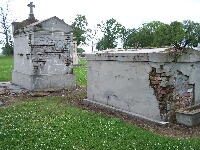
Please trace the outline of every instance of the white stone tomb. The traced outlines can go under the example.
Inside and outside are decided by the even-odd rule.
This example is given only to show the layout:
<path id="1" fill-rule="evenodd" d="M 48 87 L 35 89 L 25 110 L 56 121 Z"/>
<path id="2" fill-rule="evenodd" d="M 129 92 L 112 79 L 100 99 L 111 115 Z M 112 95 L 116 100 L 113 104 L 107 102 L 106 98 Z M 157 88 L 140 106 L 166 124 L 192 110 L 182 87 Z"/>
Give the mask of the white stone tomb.
<path id="1" fill-rule="evenodd" d="M 14 69 L 12 75 L 12 82 L 25 88 L 29 90 L 45 89 L 50 88 L 60 89 L 63 88 L 70 88 L 75 86 L 75 76 L 73 73 L 73 31 L 72 27 L 67 24 L 62 20 L 56 17 L 51 17 L 51 18 L 41 21 L 36 22 L 21 28 L 14 26 L 18 23 L 13 24 L 14 46 Z"/>
<path id="2" fill-rule="evenodd" d="M 174 110 L 185 108 L 194 104 L 200 103 L 200 51 L 188 50 L 189 52 L 180 54 L 171 52 L 164 52 L 165 48 L 161 49 L 150 49 L 122 51 L 109 50 L 107 51 L 87 54 L 86 58 L 88 62 L 87 101 L 92 102 L 119 109 L 128 112 L 159 121 L 167 121 Z"/>

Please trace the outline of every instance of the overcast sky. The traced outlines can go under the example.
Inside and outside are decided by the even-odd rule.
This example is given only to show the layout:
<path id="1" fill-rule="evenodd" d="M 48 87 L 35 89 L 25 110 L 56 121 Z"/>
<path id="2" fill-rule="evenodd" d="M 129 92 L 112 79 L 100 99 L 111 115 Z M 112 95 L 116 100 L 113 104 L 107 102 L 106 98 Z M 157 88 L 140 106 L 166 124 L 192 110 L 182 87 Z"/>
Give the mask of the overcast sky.
<path id="1" fill-rule="evenodd" d="M 127 28 L 136 28 L 140 27 L 144 23 L 154 21 L 160 21 L 164 23 L 169 23 L 176 20 L 179 21 L 188 20 L 188 19 L 196 22 L 200 22 L 200 0 L 121 0 L 123 1 L 115 0 L 99 0 L 101 1 L 93 0 L 30 0 L 31 1 L 24 0 L 12 0 L 11 5 L 12 13 L 12 17 L 17 19 L 17 21 L 21 21 L 28 18 L 30 10 L 26 5 L 32 1 L 35 6 L 33 10 L 36 19 L 41 20 L 54 16 L 64 20 L 68 24 L 72 23 L 69 21 L 73 21 L 77 14 L 85 15 L 87 19 L 90 26 L 92 27 L 103 20 L 104 21 L 113 18 L 123 25 Z M 0 1 L 6 1 L 2 0 Z"/>

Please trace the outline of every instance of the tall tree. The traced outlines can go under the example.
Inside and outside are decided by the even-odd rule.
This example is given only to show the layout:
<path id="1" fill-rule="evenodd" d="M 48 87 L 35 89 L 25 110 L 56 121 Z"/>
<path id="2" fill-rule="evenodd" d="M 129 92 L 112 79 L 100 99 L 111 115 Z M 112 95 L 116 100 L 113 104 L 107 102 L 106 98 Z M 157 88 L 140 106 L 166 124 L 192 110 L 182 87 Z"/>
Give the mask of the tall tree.
<path id="1" fill-rule="evenodd" d="M 170 36 L 170 41 L 173 45 L 174 47 L 179 49 L 181 47 L 183 39 L 184 39 L 184 35 L 183 24 L 182 22 L 174 21 L 170 23 L 170 34 L 169 32 Z"/>
<path id="2" fill-rule="evenodd" d="M 134 46 L 129 45 L 131 40 L 131 36 L 133 36 L 136 30 L 137 29 L 132 28 L 134 29 L 127 29 L 123 26 L 122 26 L 120 31 L 120 35 L 121 41 L 123 48 L 128 49 L 126 48 L 132 47 Z"/>
<path id="3" fill-rule="evenodd" d="M 167 24 L 160 22 L 156 22 L 160 25 L 157 25 L 157 28 L 155 28 L 154 36 L 153 40 L 153 44 L 152 45 L 156 47 L 166 46 L 170 46 L 171 45 L 170 38 L 170 33 L 169 35 L 170 31 L 170 27 L 169 24 Z"/>
<path id="4" fill-rule="evenodd" d="M 99 23 L 98 26 L 100 29 L 102 33 L 103 31 L 103 37 L 101 38 L 97 44 L 96 48 L 99 50 L 101 50 L 109 48 L 114 48 L 116 47 L 118 43 L 117 42 L 117 38 L 118 40 L 120 38 L 120 34 L 122 29 L 122 25 L 116 21 L 116 20 L 112 18 L 113 19 L 110 19 L 105 22 L 102 21 L 100 25 Z"/>
<path id="5" fill-rule="evenodd" d="M 73 33 L 77 40 L 77 46 L 84 45 L 88 44 L 87 43 L 87 39 L 89 39 L 89 34 L 91 31 L 91 29 L 89 29 L 88 24 L 88 22 L 85 16 L 86 15 L 81 15 L 77 14 L 75 20 L 73 21 L 71 25 L 74 31 Z"/>
<path id="6" fill-rule="evenodd" d="M 96 46 L 96 48 L 100 50 L 110 48 L 114 48 L 118 45 L 117 40 L 118 39 L 120 38 L 123 45 L 123 48 L 143 47 L 147 47 L 151 46 L 155 47 L 168 46 L 172 45 L 176 48 L 178 48 L 182 49 L 183 47 L 190 46 L 197 46 L 197 45 L 200 41 L 200 23 L 196 23 L 192 21 L 188 20 L 182 21 L 184 22 L 174 21 L 169 24 L 166 24 L 159 21 L 153 21 L 148 23 L 144 23 L 142 26 L 137 29 L 127 29 L 116 21 L 116 20 L 112 18 L 112 19 L 108 20 L 100 25 L 99 26 L 102 32 L 103 32 L 103 36 L 98 42 Z"/>
<path id="7" fill-rule="evenodd" d="M 189 46 L 197 46 L 198 42 L 200 42 L 200 24 L 190 20 L 184 20 L 183 23 L 183 28 L 185 33 L 184 37 L 184 41 L 183 45 L 184 47 L 188 45 Z"/>
<path id="8" fill-rule="evenodd" d="M 125 38 L 124 39 L 123 48 L 130 48 L 137 47 L 138 43 L 137 34 L 137 32 L 138 34 L 137 29 L 133 28 L 134 29 L 128 29 L 125 31 L 123 32 L 125 32 L 125 36 L 123 35 Z"/>
<path id="9" fill-rule="evenodd" d="M 2 34 L 4 38 L 5 39 L 2 39 L 0 44 L 2 44 L 5 46 L 1 49 L 3 49 L 3 54 L 9 55 L 13 54 L 13 44 L 12 39 L 11 26 L 11 22 L 12 22 L 10 18 L 9 19 L 10 12 L 9 3 L 10 1 L 9 0 L 5 2 L 7 3 L 1 6 L 0 7 L 0 34 Z"/>
<path id="10" fill-rule="evenodd" d="M 155 29 L 157 28 L 157 22 L 151 22 L 149 23 L 144 23 L 138 30 L 138 38 L 137 36 L 138 43 L 140 43 L 142 47 L 152 46 L 154 38 Z"/>

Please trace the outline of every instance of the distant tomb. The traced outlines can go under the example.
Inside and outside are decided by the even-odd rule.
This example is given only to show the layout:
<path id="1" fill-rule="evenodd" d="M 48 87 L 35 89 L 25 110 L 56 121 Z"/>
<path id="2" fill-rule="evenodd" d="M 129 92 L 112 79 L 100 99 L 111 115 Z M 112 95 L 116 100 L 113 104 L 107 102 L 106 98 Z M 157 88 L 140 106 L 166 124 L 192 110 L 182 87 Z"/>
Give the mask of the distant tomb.
<path id="1" fill-rule="evenodd" d="M 75 37 L 73 39 L 73 65 L 74 65 L 78 64 L 79 58 L 78 59 L 77 48 L 77 41 Z"/>
<path id="2" fill-rule="evenodd" d="M 21 22 L 13 22 L 14 48 L 14 69 L 12 75 L 12 82 L 25 88 L 29 90 L 33 90 L 50 88 L 54 88 L 58 89 L 63 88 L 70 88 L 75 86 L 75 76 L 73 73 L 73 53 L 74 49 L 73 42 L 73 31 L 72 27 L 67 24 L 62 20 L 55 16 L 41 21 L 36 20 L 33 15 L 31 11 L 28 19 Z M 30 3 L 31 8 L 34 7 Z"/>

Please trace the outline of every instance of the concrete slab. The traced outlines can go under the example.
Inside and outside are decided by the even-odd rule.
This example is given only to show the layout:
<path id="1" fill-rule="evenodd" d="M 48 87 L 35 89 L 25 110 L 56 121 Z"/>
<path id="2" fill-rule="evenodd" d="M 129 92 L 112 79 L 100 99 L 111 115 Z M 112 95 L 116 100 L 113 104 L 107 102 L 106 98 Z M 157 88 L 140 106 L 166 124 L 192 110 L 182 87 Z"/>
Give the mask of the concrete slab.
<path id="1" fill-rule="evenodd" d="M 99 53 L 111 52 L 120 53 L 156 53 L 165 51 L 165 50 L 169 48 L 155 48 L 153 49 L 127 49 L 129 50 L 121 49 L 122 50 L 118 49 L 111 49 L 100 51 L 97 52 Z"/>
<path id="2" fill-rule="evenodd" d="M 0 87 L 0 92 L 4 90 L 4 88 Z"/>
<path id="3" fill-rule="evenodd" d="M 22 87 L 16 86 L 18 85 L 8 84 L 8 88 L 11 89 L 18 89 Z"/>
<path id="4" fill-rule="evenodd" d="M 182 111 L 184 112 L 178 111 L 176 111 L 176 119 L 178 123 L 183 124 L 187 126 L 195 126 L 200 124 L 200 118 L 199 120 L 200 116 L 200 112 L 199 110 L 195 110 L 191 112 Z"/>
<path id="5" fill-rule="evenodd" d="M 198 105 L 194 105 L 190 107 L 186 110 L 177 110 L 176 113 L 176 119 L 178 123 L 183 124 L 187 126 L 195 126 L 200 124 L 200 104 L 196 104 Z"/>
<path id="6" fill-rule="evenodd" d="M 0 100 L 0 107 L 4 105 Z"/>
<path id="7" fill-rule="evenodd" d="M 12 83 L 10 82 L 0 82 L 0 87 L 3 87 L 8 85 Z"/>
<path id="8" fill-rule="evenodd" d="M 27 90 L 17 85 L 12 84 L 14 83 L 8 82 L 0 82 L 0 92 L 2 92 L 6 89 L 10 91 L 12 93 L 20 93 L 24 91 L 28 91 Z"/>

